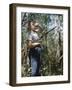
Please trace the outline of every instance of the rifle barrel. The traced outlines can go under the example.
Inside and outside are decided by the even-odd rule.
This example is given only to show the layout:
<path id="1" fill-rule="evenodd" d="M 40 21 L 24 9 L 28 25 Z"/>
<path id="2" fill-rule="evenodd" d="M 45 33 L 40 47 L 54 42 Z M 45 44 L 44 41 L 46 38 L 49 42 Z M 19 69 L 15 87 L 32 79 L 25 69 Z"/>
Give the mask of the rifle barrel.
<path id="1" fill-rule="evenodd" d="M 44 33 L 45 34 L 41 36 L 40 39 L 44 37 L 43 36 L 47 34 L 56 28 L 56 25 L 55 27 L 48 31 Z"/>

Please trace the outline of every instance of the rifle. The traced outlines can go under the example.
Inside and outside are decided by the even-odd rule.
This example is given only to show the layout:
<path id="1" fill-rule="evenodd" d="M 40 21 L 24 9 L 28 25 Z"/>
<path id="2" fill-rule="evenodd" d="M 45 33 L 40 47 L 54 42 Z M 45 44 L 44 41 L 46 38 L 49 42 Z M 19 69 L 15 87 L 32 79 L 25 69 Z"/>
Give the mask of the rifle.
<path id="1" fill-rule="evenodd" d="M 40 36 L 39 41 L 41 39 L 50 32 L 54 30 L 56 27 L 57 26 L 54 27 L 48 31 L 47 31 Z"/>
<path id="2" fill-rule="evenodd" d="M 52 31 L 56 28 L 56 26 L 54 27 L 48 31 L 44 32 L 40 37 L 38 41 L 37 39 L 37 43 L 39 40 L 40 42 L 42 38 L 46 35 Z M 26 46 L 26 48 L 22 48 L 21 53 L 22 51 L 23 53 L 24 49 L 28 48 Z M 28 41 L 27 39 L 25 43 L 29 42 Z"/>

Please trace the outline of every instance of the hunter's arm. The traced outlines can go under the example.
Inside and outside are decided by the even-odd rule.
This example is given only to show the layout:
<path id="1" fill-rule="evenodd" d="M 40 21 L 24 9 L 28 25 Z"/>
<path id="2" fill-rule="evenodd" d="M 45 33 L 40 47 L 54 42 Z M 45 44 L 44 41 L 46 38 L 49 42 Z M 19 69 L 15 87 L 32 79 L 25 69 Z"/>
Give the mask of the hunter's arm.
<path id="1" fill-rule="evenodd" d="M 30 40 L 29 39 L 28 46 L 30 48 L 34 48 L 32 47 L 40 46 L 40 43 L 36 42 L 36 44 L 34 41 L 34 43 Z"/>

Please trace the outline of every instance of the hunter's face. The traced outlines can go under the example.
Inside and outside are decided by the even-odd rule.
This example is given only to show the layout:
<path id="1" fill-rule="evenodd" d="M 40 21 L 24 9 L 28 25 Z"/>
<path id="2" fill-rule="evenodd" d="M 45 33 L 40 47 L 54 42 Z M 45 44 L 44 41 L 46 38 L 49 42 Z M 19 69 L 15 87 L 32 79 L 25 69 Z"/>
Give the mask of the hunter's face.
<path id="1" fill-rule="evenodd" d="M 39 32 L 39 23 L 35 23 L 35 31 L 38 32 Z"/>
<path id="2" fill-rule="evenodd" d="M 32 30 L 36 32 L 40 31 L 39 30 L 39 23 L 36 22 L 36 23 L 31 22 L 31 30 Z"/>

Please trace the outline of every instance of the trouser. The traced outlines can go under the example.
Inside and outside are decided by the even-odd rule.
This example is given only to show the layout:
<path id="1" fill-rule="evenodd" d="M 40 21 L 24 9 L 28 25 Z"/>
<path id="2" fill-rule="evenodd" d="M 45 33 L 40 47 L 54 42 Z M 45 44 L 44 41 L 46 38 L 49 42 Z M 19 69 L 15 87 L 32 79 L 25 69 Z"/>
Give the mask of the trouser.
<path id="1" fill-rule="evenodd" d="M 32 68 L 31 71 L 31 76 L 40 76 L 40 63 L 41 65 L 40 61 L 41 63 L 40 59 L 41 49 L 40 47 L 38 47 L 30 49 L 29 55 L 31 67 Z"/>

